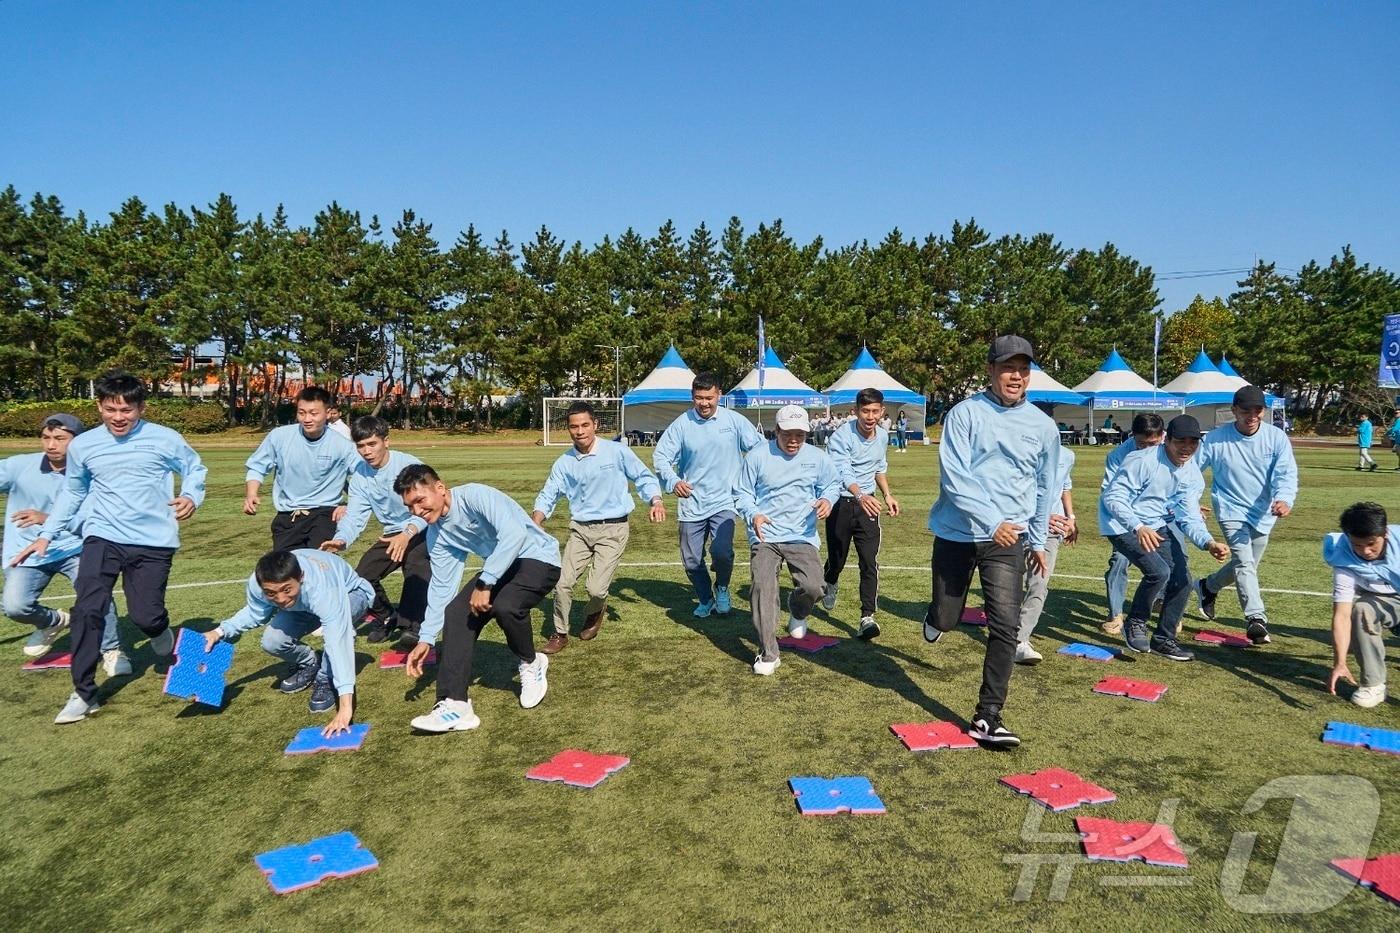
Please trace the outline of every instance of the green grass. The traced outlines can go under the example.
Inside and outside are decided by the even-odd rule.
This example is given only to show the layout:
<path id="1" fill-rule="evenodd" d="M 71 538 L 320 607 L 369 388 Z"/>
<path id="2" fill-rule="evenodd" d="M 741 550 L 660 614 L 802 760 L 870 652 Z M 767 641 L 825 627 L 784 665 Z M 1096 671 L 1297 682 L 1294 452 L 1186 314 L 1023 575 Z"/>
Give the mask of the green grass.
<path id="1" fill-rule="evenodd" d="M 1106 547 L 1092 523 L 1102 451 L 1082 447 L 1074 481 L 1086 539 L 1065 550 L 1038 638 L 1046 663 L 1014 673 L 1006 716 L 1027 742 L 1021 751 L 910 753 L 888 732 L 890 723 L 970 715 L 983 661 L 980 633 L 961 630 L 930 649 L 915 626 L 929 595 L 927 513 L 936 489 L 936 447 L 890 458 L 905 517 L 886 523 L 883 564 L 881 593 L 882 638 L 801 657 L 787 655 L 775 678 L 753 677 L 745 550 L 741 541 L 735 613 L 698 623 L 676 552 L 674 520 L 655 528 L 635 517 L 628 563 L 617 577 L 608 623 L 597 641 L 572 644 L 551 666 L 549 697 L 533 712 L 517 707 L 511 657 L 496 626 L 485 632 L 472 695 L 484 725 L 471 734 L 412 736 L 406 721 L 431 705 L 433 685 L 374 667 L 371 647 L 360 641 L 359 719 L 374 724 L 363 752 L 286 760 L 280 750 L 297 728 L 323 720 L 269 687 L 278 667 L 250 635 L 239 644 L 226 708 L 216 714 L 166 698 L 144 639 L 135 653 L 136 676 L 101 686 L 104 709 L 90 721 L 62 729 L 50 723 L 71 688 L 66 673 L 20 673 L 21 626 L 0 622 L 6 664 L 0 671 L 0 780 L 7 789 L 0 817 L 0 928 L 432 929 L 505 925 L 532 929 L 791 928 L 1242 928 L 1257 921 L 1227 905 L 1219 879 L 1233 833 L 1260 834 L 1245 891 L 1262 892 L 1289 813 L 1286 799 L 1241 813 L 1253 791 L 1280 775 L 1356 775 L 1375 784 L 1383 805 L 1369 855 L 1400 849 L 1396 758 L 1321 744 L 1318 734 L 1329 719 L 1400 728 L 1395 701 L 1365 712 L 1321 691 L 1330 663 L 1327 597 L 1267 594 L 1276 643 L 1258 652 L 1202 647 L 1195 665 L 1146 660 L 1119 671 L 1168 683 L 1171 691 L 1155 706 L 1090 693 L 1106 666 L 1053 655 L 1067 641 L 1098 641 Z M 1021 868 L 1006 856 L 1077 853 L 1075 843 L 1021 840 L 1028 802 L 996 783 L 1000 775 L 1062 765 L 1116 790 L 1118 802 L 1086 810 L 1121 820 L 1153 820 L 1164 800 L 1177 797 L 1176 833 L 1194 849 L 1189 871 L 1092 862 L 1076 869 L 1064 900 L 1051 899 L 1048 867 L 1028 901 L 1012 900 Z M 186 528 L 168 599 L 174 620 L 204 630 L 239 607 L 242 586 L 194 584 L 243 579 L 268 544 L 269 515 L 241 515 L 242 465 L 251 435 L 202 443 L 212 479 L 208 501 Z M 1262 570 L 1265 587 L 1323 592 L 1330 588 L 1318 543 L 1343 506 L 1362 497 L 1397 503 L 1395 474 L 1359 475 L 1344 450 L 1299 450 L 1304 485 L 1295 515 L 1280 525 Z M 277 898 L 251 862 L 255 852 L 350 828 L 380 857 L 379 871 Z M 528 504 L 556 452 L 437 437 L 399 439 L 454 482 L 490 482 Z M 798 775 L 868 774 L 889 810 L 881 817 L 800 818 L 785 781 Z M 567 746 L 630 755 L 633 764 L 591 791 L 524 780 L 523 771 Z M 1359 929 L 1394 923 L 1395 908 L 1360 888 L 1320 915 L 1265 916 L 1264 921 Z M 853 566 L 836 612 L 815 614 L 815 632 L 849 637 L 855 624 Z M 1184 876 L 1184 888 L 1100 885 L 1100 880 Z M 1072 832 L 1073 812 L 1044 815 L 1041 832 Z M 1240 627 L 1237 602 L 1226 594 L 1217 627 Z M 1318 860 L 1360 853 L 1317 851 Z"/>

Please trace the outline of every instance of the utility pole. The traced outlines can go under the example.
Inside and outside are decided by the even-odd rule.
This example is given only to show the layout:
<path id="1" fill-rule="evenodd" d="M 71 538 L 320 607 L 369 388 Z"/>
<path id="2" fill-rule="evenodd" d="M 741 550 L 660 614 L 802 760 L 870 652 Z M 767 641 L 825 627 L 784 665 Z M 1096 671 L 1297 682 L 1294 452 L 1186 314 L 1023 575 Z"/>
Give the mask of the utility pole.
<path id="1" fill-rule="evenodd" d="M 639 345 L 607 345 L 599 344 L 595 347 L 612 350 L 615 358 L 615 367 L 614 371 L 615 379 L 615 397 L 621 397 L 620 386 L 620 359 L 623 351 L 633 349 L 637 349 Z"/>

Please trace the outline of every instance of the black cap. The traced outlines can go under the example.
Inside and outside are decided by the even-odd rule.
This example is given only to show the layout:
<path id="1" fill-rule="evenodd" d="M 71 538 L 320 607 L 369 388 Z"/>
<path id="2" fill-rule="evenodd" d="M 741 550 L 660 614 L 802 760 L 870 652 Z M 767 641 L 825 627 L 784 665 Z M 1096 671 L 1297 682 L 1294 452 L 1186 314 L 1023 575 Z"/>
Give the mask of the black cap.
<path id="1" fill-rule="evenodd" d="M 1168 438 L 1181 439 L 1200 438 L 1202 434 L 1198 420 L 1194 416 L 1183 414 L 1174 418 L 1167 424 L 1166 433 Z"/>
<path id="2" fill-rule="evenodd" d="M 1256 407 L 1263 408 L 1266 404 L 1265 395 L 1258 387 L 1251 385 L 1246 385 L 1237 390 L 1234 394 L 1232 404 L 1237 407 L 1246 408 Z"/>
<path id="3" fill-rule="evenodd" d="M 1005 335 L 995 338 L 991 343 L 988 354 L 988 363 L 995 363 L 1003 362 L 1021 354 L 1034 362 L 1035 356 L 1033 348 L 1030 342 L 1024 338 L 1017 335 Z"/>

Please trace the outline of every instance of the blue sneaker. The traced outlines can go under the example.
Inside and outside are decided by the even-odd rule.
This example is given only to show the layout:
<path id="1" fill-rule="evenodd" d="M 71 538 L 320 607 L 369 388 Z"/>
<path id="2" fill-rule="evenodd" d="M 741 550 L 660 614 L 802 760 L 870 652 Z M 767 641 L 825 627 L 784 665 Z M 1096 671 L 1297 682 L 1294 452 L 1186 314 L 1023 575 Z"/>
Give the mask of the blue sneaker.
<path id="1" fill-rule="evenodd" d="M 701 603 L 694 609 L 693 613 L 694 617 L 703 619 L 709 617 L 715 610 L 715 601 L 707 601 Z"/>
<path id="2" fill-rule="evenodd" d="M 313 653 L 313 660 L 296 668 L 289 675 L 278 682 L 276 686 L 279 691 L 289 694 L 299 692 L 311 686 L 316 677 L 320 667 L 320 657 Z"/>
<path id="3" fill-rule="evenodd" d="M 714 611 L 721 615 L 726 615 L 730 612 L 732 607 L 729 589 L 727 586 L 716 587 L 716 596 L 714 606 Z"/>
<path id="4" fill-rule="evenodd" d="M 308 706 L 309 711 L 314 713 L 329 711 L 337 705 L 338 697 L 329 679 L 319 679 L 314 682 Z"/>
<path id="5" fill-rule="evenodd" d="M 1146 622 L 1129 618 L 1124 625 L 1123 634 L 1127 647 L 1134 652 L 1148 653 L 1151 649 Z"/>

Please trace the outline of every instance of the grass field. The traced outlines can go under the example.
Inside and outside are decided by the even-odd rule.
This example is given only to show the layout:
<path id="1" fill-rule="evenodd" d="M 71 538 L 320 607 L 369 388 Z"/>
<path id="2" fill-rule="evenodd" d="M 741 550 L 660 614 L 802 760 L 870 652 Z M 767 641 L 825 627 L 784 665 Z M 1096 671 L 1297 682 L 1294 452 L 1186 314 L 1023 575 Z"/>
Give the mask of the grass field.
<path id="1" fill-rule="evenodd" d="M 89 721 L 61 729 L 50 722 L 71 689 L 67 673 L 20 673 L 22 626 L 0 621 L 0 783 L 0 927 L 7 929 L 421 929 L 507 927 L 535 929 L 814 928 L 1244 928 L 1261 922 L 1375 930 L 1395 923 L 1396 908 L 1358 888 L 1320 914 L 1248 914 L 1221 880 L 1234 834 L 1259 834 L 1243 893 L 1264 892 L 1293 802 L 1281 798 L 1245 814 L 1246 800 L 1270 780 L 1290 775 L 1354 775 L 1374 785 L 1382 804 L 1369 852 L 1333 851 L 1319 834 L 1294 892 L 1316 888 L 1328 858 L 1400 851 L 1400 759 L 1318 741 L 1328 719 L 1400 729 L 1396 701 L 1365 711 L 1322 692 L 1330 665 L 1328 597 L 1267 593 L 1275 644 L 1251 651 L 1199 646 L 1197 664 L 1144 659 L 1114 671 L 1170 685 L 1157 705 L 1090 693 L 1107 666 L 1054 655 L 1067 641 L 1098 641 L 1106 547 L 1092 523 L 1103 451 L 1080 447 L 1074 483 L 1085 539 L 1061 552 L 1059 574 L 1036 639 L 1046 663 L 1014 672 L 1006 718 L 1027 742 L 1019 751 L 906 752 L 889 724 L 970 716 L 983 659 L 980 633 L 962 629 L 930 648 L 916 627 L 929 595 L 927 513 L 936 489 L 936 447 L 891 457 L 892 481 L 907 514 L 885 525 L 879 641 L 856 642 L 853 565 L 834 613 L 815 612 L 813 630 L 848 640 L 815 656 L 789 656 L 773 678 L 753 677 L 746 552 L 740 541 L 735 613 L 698 622 L 676 551 L 674 518 L 656 528 L 634 515 L 632 541 L 601 636 L 555 656 L 545 703 L 527 712 L 515 700 L 513 661 L 496 626 L 484 634 L 473 692 L 480 730 L 437 737 L 411 735 L 407 720 L 432 705 L 433 686 L 374 666 L 379 647 L 359 642 L 358 718 L 373 725 L 362 752 L 286 759 L 281 751 L 295 729 L 325 720 L 306 711 L 306 694 L 286 697 L 269 688 L 281 666 L 260 651 L 256 633 L 239 642 L 226 707 L 217 712 L 169 699 L 144 638 L 133 655 L 137 674 L 101 685 L 102 711 Z M 256 440 L 250 435 L 199 442 L 212 476 L 207 503 L 186 526 L 168 600 L 175 622 L 205 630 L 240 606 L 243 580 L 268 544 L 270 515 L 241 515 L 242 462 Z M 1039 834 L 1071 834 L 1075 814 L 1148 822 L 1175 807 L 1175 832 L 1191 849 L 1189 870 L 1075 860 L 1076 842 L 1035 835 L 1040 808 L 996 783 L 1001 775 L 1064 766 L 1116 791 L 1118 802 L 1042 817 Z M 1347 450 L 1298 450 L 1304 484 L 1294 516 L 1280 524 L 1261 573 L 1265 588 L 1326 593 L 1331 587 L 1318 545 L 1346 503 L 1375 498 L 1400 512 L 1400 475 L 1355 473 Z M 558 451 L 434 437 L 395 438 L 455 482 L 494 484 L 528 505 Z M 380 859 L 379 871 L 284 897 L 274 896 L 251 860 L 256 852 L 350 828 Z M 884 816 L 801 818 L 785 783 L 791 775 L 867 774 L 889 810 Z M 568 746 L 631 756 L 632 764 L 592 791 L 524 780 L 524 770 Z M 1024 855 L 1064 856 L 1069 885 L 1056 896 L 1048 865 L 1027 897 L 1017 897 Z M 1240 628 L 1238 604 L 1226 593 L 1215 627 Z M 1323 807 L 1330 826 L 1356 822 L 1348 811 Z M 549 527 L 562 536 L 563 508 Z M 1195 551 L 1193 568 L 1213 564 Z"/>

